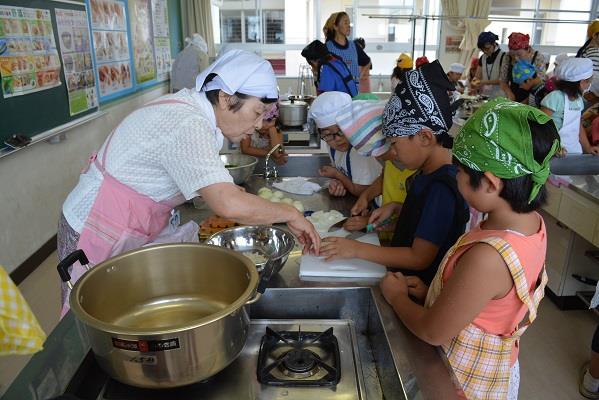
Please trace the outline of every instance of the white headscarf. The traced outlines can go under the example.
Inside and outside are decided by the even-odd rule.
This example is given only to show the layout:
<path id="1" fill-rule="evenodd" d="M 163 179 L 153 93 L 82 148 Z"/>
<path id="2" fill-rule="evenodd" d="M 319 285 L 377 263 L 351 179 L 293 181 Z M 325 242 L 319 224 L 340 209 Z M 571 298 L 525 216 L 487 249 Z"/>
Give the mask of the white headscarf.
<path id="1" fill-rule="evenodd" d="M 591 59 L 587 58 L 576 58 L 572 57 L 567 59 L 560 63 L 558 65 L 555 70 L 555 74 L 558 79 L 565 81 L 576 82 L 590 78 L 593 74 L 593 63 Z"/>
<path id="2" fill-rule="evenodd" d="M 321 94 L 314 100 L 310 108 L 310 115 L 314 120 L 318 128 L 325 128 L 331 126 L 336 125 L 336 117 L 340 110 L 351 104 L 352 100 L 351 96 L 345 92 L 329 91 Z"/>
<path id="3" fill-rule="evenodd" d="M 198 75 L 196 79 L 196 91 L 206 91 L 219 89 L 230 95 L 236 94 L 236 92 L 260 98 L 278 99 L 277 84 L 273 69 L 270 63 L 257 55 L 247 51 L 237 49 L 233 49 L 225 53 L 221 56 L 212 64 Z M 218 75 L 209 82 L 205 83 L 207 76 L 213 73 Z"/>

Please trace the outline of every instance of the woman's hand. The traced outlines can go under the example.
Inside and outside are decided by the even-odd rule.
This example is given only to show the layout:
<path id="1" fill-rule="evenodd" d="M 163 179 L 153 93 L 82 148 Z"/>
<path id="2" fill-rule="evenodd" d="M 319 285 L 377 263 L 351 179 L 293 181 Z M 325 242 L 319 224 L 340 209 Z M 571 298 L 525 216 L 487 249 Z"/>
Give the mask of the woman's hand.
<path id="1" fill-rule="evenodd" d="M 422 302 L 424 301 L 427 295 L 429 287 L 419 278 L 415 276 L 407 276 L 405 277 L 408 288 L 408 294 L 418 300 Z"/>
<path id="2" fill-rule="evenodd" d="M 326 166 L 322 166 L 319 170 L 319 174 L 322 176 L 332 178 L 337 178 L 339 172 L 335 167 L 328 165 Z"/>
<path id="3" fill-rule="evenodd" d="M 593 146 L 589 148 L 589 153 L 596 156 L 599 155 L 599 146 Z"/>
<path id="4" fill-rule="evenodd" d="M 343 226 L 344 229 L 348 231 L 356 231 L 360 230 L 364 228 L 368 225 L 368 216 L 352 216 L 347 219 Z"/>
<path id="5" fill-rule="evenodd" d="M 320 249 L 320 255 L 326 257 L 325 261 L 332 261 L 338 259 L 356 258 L 356 242 L 357 241 L 340 237 L 327 237 L 322 240 L 322 245 Z"/>
<path id="6" fill-rule="evenodd" d="M 333 179 L 329 182 L 328 190 L 329 192 L 332 196 L 340 197 L 344 196 L 348 192 L 347 191 L 344 186 L 339 180 Z"/>
<path id="7" fill-rule="evenodd" d="M 400 272 L 388 272 L 381 282 L 380 287 L 383 295 L 385 299 L 389 304 L 393 305 L 395 301 L 399 298 L 403 297 L 407 297 L 409 292 L 408 284 L 405 276 Z"/>
<path id="8" fill-rule="evenodd" d="M 308 253 L 316 255 L 319 255 L 321 239 L 318 233 L 310 221 L 303 217 L 304 216 L 297 211 L 297 217 L 287 222 L 287 225 L 291 231 L 298 239 L 300 243 L 304 245 L 303 252 L 304 254 Z"/>
<path id="9" fill-rule="evenodd" d="M 379 225 L 380 223 L 389 218 L 395 213 L 399 204 L 393 202 L 386 204 L 372 212 L 368 221 L 369 224 Z"/>

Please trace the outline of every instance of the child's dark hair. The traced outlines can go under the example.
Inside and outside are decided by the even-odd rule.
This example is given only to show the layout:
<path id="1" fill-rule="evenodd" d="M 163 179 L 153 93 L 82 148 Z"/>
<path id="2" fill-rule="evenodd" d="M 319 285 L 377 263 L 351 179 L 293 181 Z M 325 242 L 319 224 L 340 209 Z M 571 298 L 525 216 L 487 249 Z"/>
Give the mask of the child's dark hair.
<path id="1" fill-rule="evenodd" d="M 500 193 L 500 197 L 507 201 L 510 205 L 513 211 L 520 213 L 528 213 L 537 210 L 547 202 L 547 193 L 544 185 L 536 196 L 529 204 L 529 198 L 533 185 L 533 181 L 531 175 L 526 175 L 520 177 L 509 179 L 502 179 L 503 183 L 503 188 Z M 539 164 L 543 161 L 551 149 L 555 139 L 559 140 L 559 135 L 553 121 L 542 124 L 528 120 L 531 132 L 534 158 Z M 474 170 L 461 163 L 454 156 L 453 160 L 456 165 L 460 166 L 469 177 L 469 183 L 472 189 L 478 189 L 484 176 L 483 172 Z"/>
<path id="2" fill-rule="evenodd" d="M 452 149 L 453 147 L 453 138 L 447 133 L 441 133 L 439 134 L 433 134 L 433 136 L 438 144 L 439 144 L 443 147 L 448 149 Z M 412 139 L 416 136 L 415 135 L 411 135 L 408 139 Z"/>
<path id="3" fill-rule="evenodd" d="M 396 78 L 400 80 L 401 82 L 405 81 L 405 76 L 408 71 L 413 70 L 410 68 L 403 68 L 395 66 L 393 70 L 391 76 Z"/>
<path id="4" fill-rule="evenodd" d="M 577 98 L 583 95 L 580 88 L 580 81 L 573 82 L 569 81 L 559 80 L 559 78 L 556 82 L 556 89 L 561 91 L 565 93 L 569 97 Z"/>

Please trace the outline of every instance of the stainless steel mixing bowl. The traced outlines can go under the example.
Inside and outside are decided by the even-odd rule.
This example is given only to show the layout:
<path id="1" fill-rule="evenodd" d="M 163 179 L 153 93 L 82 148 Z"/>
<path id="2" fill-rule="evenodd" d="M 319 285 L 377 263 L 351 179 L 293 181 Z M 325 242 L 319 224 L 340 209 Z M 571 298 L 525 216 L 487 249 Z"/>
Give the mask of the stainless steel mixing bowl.
<path id="1" fill-rule="evenodd" d="M 228 248 L 240 253 L 250 258 L 255 263 L 258 273 L 262 271 L 268 259 L 272 259 L 274 263 L 273 269 L 273 273 L 279 272 L 287 260 L 289 254 L 295 245 L 295 240 L 292 234 L 280 228 L 269 226 L 242 226 L 225 229 L 213 235 L 204 243 Z M 263 262 L 259 262 L 258 258 L 263 258 Z"/>
<path id="2" fill-rule="evenodd" d="M 239 185 L 245 182 L 248 177 L 253 173 L 258 160 L 256 157 L 243 154 L 224 154 L 219 157 L 233 178 L 234 183 Z"/>

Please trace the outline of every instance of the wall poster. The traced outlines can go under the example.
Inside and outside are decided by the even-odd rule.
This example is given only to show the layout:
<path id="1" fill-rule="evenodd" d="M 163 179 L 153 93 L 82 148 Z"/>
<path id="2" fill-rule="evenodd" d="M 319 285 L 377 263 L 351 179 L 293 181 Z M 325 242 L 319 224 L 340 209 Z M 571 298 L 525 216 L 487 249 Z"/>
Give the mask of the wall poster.
<path id="1" fill-rule="evenodd" d="M 55 8 L 55 10 L 62 62 L 64 66 L 65 78 L 68 92 L 70 116 L 72 116 L 98 106 L 90 42 L 90 35 L 86 11 L 81 11 Z"/>
<path id="2" fill-rule="evenodd" d="M 2 93 L 5 98 L 23 95 L 52 88 L 61 85 L 60 72 L 61 66 L 56 44 L 49 10 L 7 6 L 0 6 L 0 74 L 2 81 Z"/>
<path id="3" fill-rule="evenodd" d="M 131 71 L 131 61 L 130 57 L 125 3 L 119 0 L 90 0 L 93 42 L 94 46 L 100 96 L 102 97 L 132 88 Z"/>
<path id="4" fill-rule="evenodd" d="M 136 83 L 139 84 L 156 79 L 156 60 L 154 52 L 154 41 L 151 0 L 129 0 L 131 34 L 133 45 L 133 58 L 135 70 Z"/>
<path id="5" fill-rule="evenodd" d="M 170 79 L 171 61 L 171 54 L 169 34 L 168 13 L 167 3 L 166 0 L 152 0 L 153 33 L 154 35 L 154 47 L 156 60 L 157 76 L 158 82 Z"/>

